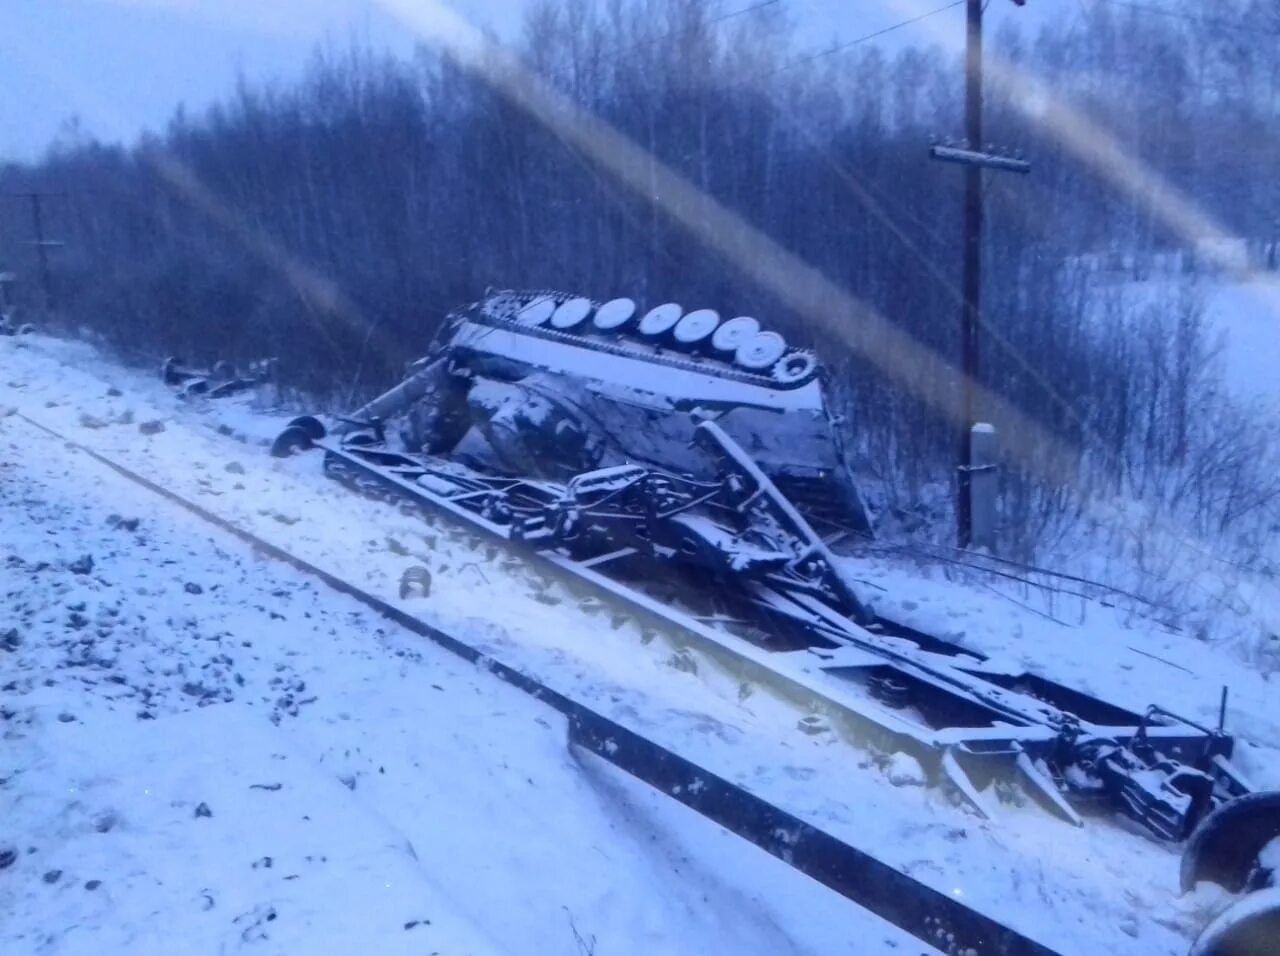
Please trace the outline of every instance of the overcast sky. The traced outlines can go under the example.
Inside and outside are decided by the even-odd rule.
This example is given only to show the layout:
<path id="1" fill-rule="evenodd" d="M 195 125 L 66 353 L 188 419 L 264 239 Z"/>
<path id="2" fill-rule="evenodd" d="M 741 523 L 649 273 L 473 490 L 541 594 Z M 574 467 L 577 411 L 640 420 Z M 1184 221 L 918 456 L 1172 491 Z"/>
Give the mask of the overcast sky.
<path id="1" fill-rule="evenodd" d="M 40 154 L 68 116 L 77 115 L 87 131 L 106 141 L 132 140 L 143 130 L 160 128 L 180 103 L 198 111 L 230 90 L 239 72 L 252 79 L 297 76 L 314 48 L 327 40 L 344 45 L 353 34 L 395 51 L 409 52 L 413 36 L 376 0 L 3 0 L 0 51 L 6 78 L 0 104 L 0 159 L 30 159 Z M 866 34 L 943 5 L 947 0 L 776 0 L 793 14 L 803 44 L 814 49 Z M 1022 9 L 1005 0 L 990 0 L 991 23 L 1013 16 L 1031 26 L 1074 17 L 1080 4 L 1099 0 L 1032 0 Z M 460 13 L 509 37 L 516 31 L 526 0 L 445 0 Z M 963 41 L 963 9 L 957 7 L 895 32 L 883 42 L 898 46 L 908 42 Z M 747 7 L 760 0 L 709 0 L 727 12 Z"/>

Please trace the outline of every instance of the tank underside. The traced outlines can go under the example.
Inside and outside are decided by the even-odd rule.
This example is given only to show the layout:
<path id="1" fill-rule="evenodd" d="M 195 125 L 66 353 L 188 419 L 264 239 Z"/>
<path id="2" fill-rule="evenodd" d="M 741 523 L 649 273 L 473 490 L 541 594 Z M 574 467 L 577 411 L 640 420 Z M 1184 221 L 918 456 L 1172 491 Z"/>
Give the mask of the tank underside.
<path id="1" fill-rule="evenodd" d="M 693 441 L 698 424 L 712 420 L 743 448 L 788 498 L 819 528 L 869 534 L 872 527 L 844 456 L 839 429 L 825 402 L 820 369 L 810 352 L 792 349 L 773 333 L 760 333 L 732 350 L 715 346 L 716 332 L 739 321 L 757 324 L 744 316 L 721 323 L 710 309 L 691 313 L 697 327 L 680 335 L 683 319 L 669 324 L 679 307 L 669 308 L 665 330 L 644 322 L 666 305 L 640 316 L 630 299 L 603 303 L 551 293 L 499 293 L 451 316 L 442 344 L 418 362 L 394 404 L 378 400 L 354 417 L 390 419 L 406 450 L 451 458 L 490 473 L 562 481 L 588 470 L 639 463 L 709 481 L 716 474 L 716 461 Z M 750 367 L 772 358 L 767 368 Z"/>

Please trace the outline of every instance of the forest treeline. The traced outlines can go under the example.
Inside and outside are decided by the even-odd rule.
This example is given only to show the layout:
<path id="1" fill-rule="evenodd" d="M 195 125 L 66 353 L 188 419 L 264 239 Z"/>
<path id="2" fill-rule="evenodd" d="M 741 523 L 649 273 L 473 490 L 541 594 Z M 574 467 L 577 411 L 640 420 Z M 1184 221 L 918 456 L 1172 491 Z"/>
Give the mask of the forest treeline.
<path id="1" fill-rule="evenodd" d="M 277 86 L 245 82 L 200 116 L 179 111 L 165 130 L 127 147 L 100 145 L 71 127 L 40 162 L 0 168 L 0 187 L 66 193 L 46 205 L 47 229 L 67 244 L 52 253 L 58 323 L 91 331 L 127 357 L 148 362 L 172 353 L 194 362 L 279 356 L 285 382 L 311 400 L 343 404 L 386 385 L 425 348 L 446 312 L 494 287 L 562 288 L 600 299 L 622 295 L 753 315 L 822 352 L 879 510 L 902 518 L 931 500 L 944 503 L 955 450 L 955 428 L 923 401 L 914 369 L 884 370 L 858 357 L 686 225 L 698 212 L 671 209 L 671 198 L 632 188 L 493 85 L 494 64 L 478 69 L 426 44 L 410 59 L 392 59 L 355 45 L 318 50 L 305 78 Z M 1219 446 L 1224 422 L 1257 439 L 1214 378 L 1211 340 L 1193 298 L 1144 309 L 1099 309 L 1100 280 L 1086 256 L 1145 257 L 1194 245 L 1090 159 L 1101 147 L 1062 139 L 1018 99 L 1037 82 L 1109 135 L 1143 175 L 1179 189 L 1228 232 L 1265 248 L 1280 222 L 1280 183 L 1274 173 L 1280 131 L 1280 4 L 1275 0 L 1163 1 L 1164 15 L 1101 0 L 1063 26 L 1029 37 L 1008 24 L 988 39 L 993 78 L 985 107 L 992 141 L 1021 152 L 1034 164 L 1030 176 L 986 175 L 983 382 L 1075 455 L 1067 473 L 1026 447 L 1007 473 L 1006 523 L 1030 542 L 1078 504 L 1081 485 L 1181 502 L 1201 496 L 1192 518 L 1201 533 L 1238 529 L 1272 494 L 1258 455 Z M 738 15 L 731 0 L 547 0 L 532 10 L 512 54 L 562 94 L 907 333 L 947 359 L 958 354 L 961 170 L 929 159 L 928 144 L 962 130 L 962 62 L 938 47 L 885 50 L 871 42 L 816 57 L 793 42 L 786 0 Z M 39 296 L 26 219 L 6 216 L 0 236 L 33 311 Z M 1240 497 L 1220 501 L 1220 482 L 1234 483 Z"/>

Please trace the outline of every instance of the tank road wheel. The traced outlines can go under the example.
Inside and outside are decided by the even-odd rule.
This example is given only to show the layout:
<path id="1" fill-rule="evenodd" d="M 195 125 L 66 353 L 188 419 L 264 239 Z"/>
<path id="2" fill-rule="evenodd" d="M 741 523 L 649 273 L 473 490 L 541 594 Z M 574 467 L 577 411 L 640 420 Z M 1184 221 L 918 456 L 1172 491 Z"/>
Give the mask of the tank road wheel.
<path id="1" fill-rule="evenodd" d="M 605 303 L 597 310 L 592 322 L 596 329 L 602 331 L 617 331 L 627 325 L 633 318 L 636 312 L 636 303 L 631 298 L 617 298 Z"/>
<path id="2" fill-rule="evenodd" d="M 1200 881 L 1214 882 L 1231 892 L 1260 889 L 1269 885 L 1274 878 L 1275 856 L 1280 856 L 1280 850 L 1273 841 L 1280 841 L 1280 791 L 1248 794 L 1225 803 L 1206 815 L 1195 828 L 1184 849 L 1181 866 L 1181 885 L 1184 892 L 1191 892 Z M 1275 952 L 1280 954 L 1280 941 Z"/>
<path id="3" fill-rule="evenodd" d="M 587 319 L 592 310 L 592 302 L 585 298 L 578 297 L 569 299 L 560 305 L 551 316 L 550 323 L 553 328 L 560 330 L 567 330 L 575 328 Z"/>
<path id="4" fill-rule="evenodd" d="M 1280 952 L 1280 888 L 1271 888 L 1250 895 L 1236 902 L 1211 922 L 1199 936 L 1191 949 L 1189 956 L 1277 956 Z"/>
<path id="5" fill-rule="evenodd" d="M 735 361 L 741 368 L 757 372 L 769 369 L 780 360 L 787 350 L 787 343 L 781 335 L 770 331 L 762 331 L 746 339 L 738 348 L 735 354 Z"/>
<path id="6" fill-rule="evenodd" d="M 713 335 L 720 322 L 719 315 L 714 309 L 702 309 L 688 313 L 676 324 L 673 334 L 675 340 L 680 346 L 691 347 L 697 346 Z"/>
<path id="7" fill-rule="evenodd" d="M 744 342 L 760 332 L 760 324 L 755 318 L 748 316 L 739 316 L 723 322 L 715 331 L 712 336 L 712 344 L 715 349 L 721 352 L 735 353 Z"/>
<path id="8" fill-rule="evenodd" d="M 548 296 L 542 296 L 528 303 L 515 314 L 514 319 L 517 324 L 530 327 L 536 327 L 544 325 L 550 320 L 556 309 L 556 301 Z"/>
<path id="9" fill-rule="evenodd" d="M 326 431 L 322 423 L 313 416 L 302 416 L 292 420 L 274 441 L 271 448 L 271 454 L 275 457 L 282 458 L 289 457 L 297 452 L 311 449 L 315 442 L 325 438 Z"/>
<path id="10" fill-rule="evenodd" d="M 638 327 L 641 334 L 647 337 L 656 338 L 665 335 L 673 329 L 682 317 L 683 313 L 682 306 L 676 303 L 667 303 L 653 308 L 642 317 Z"/>

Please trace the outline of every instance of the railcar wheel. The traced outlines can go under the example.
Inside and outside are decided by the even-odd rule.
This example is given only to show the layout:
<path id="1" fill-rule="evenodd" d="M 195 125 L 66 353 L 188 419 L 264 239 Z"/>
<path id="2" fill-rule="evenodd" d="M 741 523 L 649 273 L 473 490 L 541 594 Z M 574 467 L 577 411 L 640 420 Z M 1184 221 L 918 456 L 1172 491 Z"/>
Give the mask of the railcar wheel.
<path id="1" fill-rule="evenodd" d="M 297 427 L 303 429 L 308 435 L 312 441 L 318 441 L 326 437 L 326 429 L 319 419 L 313 416 L 301 416 L 293 419 L 289 422 L 287 428 Z"/>
<path id="2" fill-rule="evenodd" d="M 298 452 L 311 449 L 314 443 L 312 437 L 304 428 L 297 426 L 289 426 L 278 435 L 271 447 L 271 456 L 279 458 L 287 458 Z"/>
<path id="3" fill-rule="evenodd" d="M 1244 897 L 1224 911 L 1205 928 L 1191 948 L 1189 956 L 1280 956 L 1280 888 L 1272 888 Z"/>
<path id="4" fill-rule="evenodd" d="M 1201 881 L 1214 882 L 1232 893 L 1266 886 L 1273 877 L 1273 853 L 1269 846 L 1280 839 L 1280 792 L 1273 791 L 1245 795 L 1223 804 L 1206 815 L 1193 832 L 1184 850 L 1181 867 L 1181 884 L 1184 892 L 1189 892 Z"/>
<path id="5" fill-rule="evenodd" d="M 165 384 L 177 386 L 187 377 L 182 374 L 183 360 L 176 356 L 170 356 L 163 362 L 161 370 L 162 378 Z"/>

